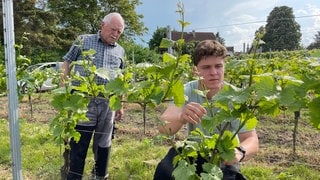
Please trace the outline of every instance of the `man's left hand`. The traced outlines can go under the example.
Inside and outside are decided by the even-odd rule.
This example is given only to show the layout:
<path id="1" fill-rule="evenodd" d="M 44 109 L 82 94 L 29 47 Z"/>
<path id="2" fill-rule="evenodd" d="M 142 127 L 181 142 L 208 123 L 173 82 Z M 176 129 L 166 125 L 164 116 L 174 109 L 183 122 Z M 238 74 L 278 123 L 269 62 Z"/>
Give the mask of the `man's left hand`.
<path id="1" fill-rule="evenodd" d="M 122 119 L 123 117 L 124 112 L 123 108 L 120 109 L 115 112 L 115 118 L 113 119 L 117 120 L 117 121 Z"/>

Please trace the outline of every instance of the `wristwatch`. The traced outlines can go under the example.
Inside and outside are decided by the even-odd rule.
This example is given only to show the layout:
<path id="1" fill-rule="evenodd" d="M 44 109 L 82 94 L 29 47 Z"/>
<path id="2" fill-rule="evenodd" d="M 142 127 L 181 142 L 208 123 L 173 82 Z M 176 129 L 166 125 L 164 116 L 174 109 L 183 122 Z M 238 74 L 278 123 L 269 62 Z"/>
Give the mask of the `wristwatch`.
<path id="1" fill-rule="evenodd" d="M 236 146 L 237 150 L 239 150 L 242 154 L 242 156 L 240 160 L 239 161 L 239 162 L 243 162 L 242 161 L 245 157 L 246 153 L 246 149 L 242 146 L 238 146 L 237 148 Z"/>

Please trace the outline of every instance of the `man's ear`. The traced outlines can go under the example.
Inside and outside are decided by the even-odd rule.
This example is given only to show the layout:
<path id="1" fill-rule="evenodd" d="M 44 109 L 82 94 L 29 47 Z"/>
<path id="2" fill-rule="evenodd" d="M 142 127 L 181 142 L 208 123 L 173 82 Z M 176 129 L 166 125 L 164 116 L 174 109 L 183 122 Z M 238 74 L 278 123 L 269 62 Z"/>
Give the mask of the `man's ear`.
<path id="1" fill-rule="evenodd" d="M 105 24 L 105 22 L 103 21 L 101 21 L 100 26 L 101 29 Z"/>

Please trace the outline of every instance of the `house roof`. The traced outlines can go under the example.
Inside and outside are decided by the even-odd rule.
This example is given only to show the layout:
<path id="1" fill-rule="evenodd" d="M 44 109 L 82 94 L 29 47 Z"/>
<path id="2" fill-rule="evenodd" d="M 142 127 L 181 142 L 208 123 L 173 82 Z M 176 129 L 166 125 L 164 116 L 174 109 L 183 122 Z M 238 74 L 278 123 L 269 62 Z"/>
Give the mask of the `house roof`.
<path id="1" fill-rule="evenodd" d="M 216 38 L 214 34 L 215 33 L 209 32 L 197 32 L 193 31 L 191 32 L 184 32 L 183 35 L 183 40 L 184 38 L 185 42 L 196 41 L 209 40 L 207 39 L 215 40 Z M 171 34 L 171 39 L 175 41 L 179 39 L 181 39 L 181 32 L 172 31 Z"/>
<path id="2" fill-rule="evenodd" d="M 216 37 L 214 33 L 212 32 L 197 32 L 193 31 L 191 32 L 184 32 L 183 37 L 183 38 L 185 41 L 186 42 L 196 41 L 211 40 L 216 40 Z M 175 41 L 181 39 L 181 32 L 173 31 L 171 31 L 171 39 Z M 228 47 L 226 47 L 229 54 L 234 52 L 234 47 L 232 46 Z"/>

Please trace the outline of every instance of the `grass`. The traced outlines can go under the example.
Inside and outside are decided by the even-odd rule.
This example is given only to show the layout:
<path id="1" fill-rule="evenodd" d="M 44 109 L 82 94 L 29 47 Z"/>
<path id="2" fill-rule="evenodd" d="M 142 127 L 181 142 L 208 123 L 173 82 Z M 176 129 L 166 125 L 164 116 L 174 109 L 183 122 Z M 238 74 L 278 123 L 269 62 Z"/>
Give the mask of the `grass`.
<path id="1" fill-rule="evenodd" d="M 311 127 L 306 117 L 304 112 L 299 123 L 296 155 L 292 154 L 292 140 L 293 120 L 292 113 L 283 114 L 277 118 L 265 117 L 261 117 L 257 129 L 260 142 L 260 150 L 256 157 L 243 163 L 241 170 L 246 177 L 251 180 L 260 179 L 264 180 L 274 179 L 285 180 L 320 179 L 320 144 L 318 140 L 320 139 L 320 132 Z M 158 162 L 166 153 L 169 148 L 169 143 L 155 140 L 157 135 L 156 126 L 156 121 L 162 109 L 158 108 L 155 112 L 148 112 L 145 130 L 144 126 L 141 109 L 138 105 L 132 104 L 125 104 L 126 111 L 124 119 L 118 122 L 116 135 L 113 141 L 109 170 L 110 175 L 110 179 L 121 180 L 131 179 L 132 180 L 151 180 L 156 166 Z M 50 119 L 56 114 L 50 105 L 50 93 L 44 93 L 42 94 L 36 94 L 33 98 L 33 113 L 31 117 L 30 112 L 30 107 L 26 98 L 22 99 L 19 105 L 19 120 L 21 143 L 22 174 L 24 179 L 60 179 L 60 168 L 63 162 L 62 155 L 63 150 L 52 141 L 51 132 L 49 128 Z M 9 125 L 7 118 L 8 110 L 6 105 L 0 111 L 0 179 L 12 179 L 11 167 Z M 89 179 L 91 170 L 94 163 L 91 149 L 89 149 L 85 168 L 84 179 Z M 184 131 L 182 130 L 176 137 L 177 140 L 184 138 Z M 8 103 L 6 97 L 0 97 L 0 103 L 4 104 Z"/>
<path id="2" fill-rule="evenodd" d="M 320 57 L 320 50 L 318 49 L 314 49 L 312 54 L 310 55 L 313 57 Z"/>

